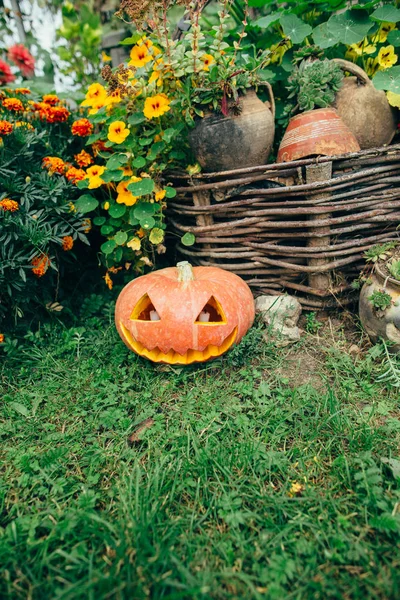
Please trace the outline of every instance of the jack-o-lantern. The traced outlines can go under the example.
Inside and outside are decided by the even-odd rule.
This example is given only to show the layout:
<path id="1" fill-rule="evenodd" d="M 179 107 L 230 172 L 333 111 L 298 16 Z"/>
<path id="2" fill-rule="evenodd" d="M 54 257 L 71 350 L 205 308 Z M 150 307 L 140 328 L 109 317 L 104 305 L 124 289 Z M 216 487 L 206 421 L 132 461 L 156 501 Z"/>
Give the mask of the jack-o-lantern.
<path id="1" fill-rule="evenodd" d="M 202 362 L 222 355 L 234 344 L 238 343 L 253 323 L 255 313 L 253 296 L 247 284 L 237 275 L 216 267 L 193 267 L 187 262 L 181 262 L 175 267 L 163 269 L 138 278 L 129 283 L 122 291 L 117 301 L 115 315 L 116 326 L 122 339 L 129 348 L 138 354 L 155 362 L 174 364 L 189 364 L 195 362 Z"/>

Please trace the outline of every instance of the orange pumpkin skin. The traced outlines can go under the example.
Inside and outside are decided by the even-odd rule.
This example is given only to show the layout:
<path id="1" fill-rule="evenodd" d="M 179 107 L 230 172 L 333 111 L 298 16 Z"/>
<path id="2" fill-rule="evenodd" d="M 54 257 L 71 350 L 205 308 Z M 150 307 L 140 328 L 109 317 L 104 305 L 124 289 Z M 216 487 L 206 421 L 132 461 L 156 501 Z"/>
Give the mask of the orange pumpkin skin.
<path id="1" fill-rule="evenodd" d="M 202 362 L 221 355 L 235 343 L 239 342 L 251 326 L 255 317 L 254 299 L 248 286 L 240 277 L 217 267 L 192 267 L 187 263 L 179 263 L 177 267 L 166 268 L 135 279 L 125 286 L 117 300 L 115 315 L 116 327 L 124 343 L 133 351 L 155 362 L 163 362 L 173 364 L 189 364 L 193 362 Z M 210 316 L 209 322 L 201 322 L 197 320 L 201 312 L 207 311 Z M 155 311 L 160 320 L 154 321 L 149 320 L 150 310 Z"/>

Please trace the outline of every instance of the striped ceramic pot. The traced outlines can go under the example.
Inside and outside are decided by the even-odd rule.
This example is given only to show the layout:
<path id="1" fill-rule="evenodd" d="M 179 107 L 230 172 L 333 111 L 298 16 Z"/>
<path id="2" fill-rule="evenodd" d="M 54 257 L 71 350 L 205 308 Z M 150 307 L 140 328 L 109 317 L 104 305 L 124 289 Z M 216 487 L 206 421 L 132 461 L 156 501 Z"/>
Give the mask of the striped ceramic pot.
<path id="1" fill-rule="evenodd" d="M 293 117 L 290 121 L 279 148 L 277 160 L 281 163 L 300 159 L 306 157 L 323 155 L 328 156 L 340 155 L 346 153 L 359 151 L 360 147 L 354 135 L 339 116 L 336 110 L 332 108 L 322 108 L 305 112 Z"/>

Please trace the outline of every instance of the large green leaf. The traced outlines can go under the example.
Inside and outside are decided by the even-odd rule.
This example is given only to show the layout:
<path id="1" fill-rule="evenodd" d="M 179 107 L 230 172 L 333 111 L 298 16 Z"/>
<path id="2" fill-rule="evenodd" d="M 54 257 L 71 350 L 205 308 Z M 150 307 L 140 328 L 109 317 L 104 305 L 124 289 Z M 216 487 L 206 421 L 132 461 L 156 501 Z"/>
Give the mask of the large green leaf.
<path id="1" fill-rule="evenodd" d="M 263 17 L 262 17 L 255 21 L 254 25 L 264 29 L 268 28 L 271 25 L 275 23 L 280 19 L 282 15 L 282 11 L 279 11 Z"/>
<path id="2" fill-rule="evenodd" d="M 143 203 L 143 202 L 139 204 L 133 209 L 134 218 L 141 220 L 146 218 L 151 217 L 155 214 L 156 208 L 155 204 L 149 203 Z"/>
<path id="3" fill-rule="evenodd" d="M 394 66 L 387 70 L 383 71 L 379 71 L 374 77 L 372 81 L 376 89 L 381 90 L 390 91 L 397 94 L 400 94 L 400 66 Z"/>
<path id="4" fill-rule="evenodd" d="M 115 241 L 113 240 L 108 240 L 101 245 L 101 249 L 103 253 L 107 255 L 112 253 L 114 249 L 115 249 L 117 245 Z"/>
<path id="5" fill-rule="evenodd" d="M 114 240 L 118 246 L 125 244 L 128 238 L 128 236 L 126 232 L 122 231 L 119 231 L 115 234 L 114 239 Z"/>
<path id="6" fill-rule="evenodd" d="M 326 22 L 321 24 L 314 28 L 312 34 L 314 43 L 322 49 L 325 49 L 333 46 L 337 44 L 337 40 L 335 36 L 329 32 L 328 27 Z"/>
<path id="7" fill-rule="evenodd" d="M 392 45 L 396 47 L 400 46 L 400 31 L 398 30 L 393 30 L 391 31 L 390 31 L 387 38 L 387 42 Z"/>
<path id="8" fill-rule="evenodd" d="M 155 219 L 152 217 L 148 217 L 144 219 L 142 219 L 140 220 L 140 224 L 143 229 L 147 230 L 152 229 L 155 225 Z"/>
<path id="9" fill-rule="evenodd" d="M 139 156 L 132 163 L 135 168 L 142 168 L 146 165 L 146 161 L 144 157 Z"/>
<path id="10" fill-rule="evenodd" d="M 132 125 L 135 125 L 143 123 L 146 119 L 143 113 L 144 112 L 138 112 L 134 113 L 128 117 L 128 123 Z"/>
<path id="11" fill-rule="evenodd" d="M 129 191 L 131 191 L 133 195 L 138 197 L 151 194 L 153 191 L 155 186 L 154 181 L 150 178 L 143 178 L 142 180 L 137 182 L 131 183 L 127 186 Z"/>
<path id="12" fill-rule="evenodd" d="M 302 42 L 306 37 L 312 33 L 312 29 L 311 26 L 305 23 L 299 18 L 291 13 L 287 15 L 283 15 L 280 19 L 280 23 L 286 36 L 288 36 L 294 44 L 298 44 Z"/>
<path id="13" fill-rule="evenodd" d="M 166 193 L 166 198 L 174 198 L 177 194 L 176 190 L 172 187 L 171 186 L 167 186 L 165 189 Z"/>
<path id="14" fill-rule="evenodd" d="M 397 23 L 400 19 L 400 10 L 394 6 L 389 4 L 389 5 L 379 7 L 372 13 L 371 18 L 380 21 L 393 23 Z"/>
<path id="15" fill-rule="evenodd" d="M 75 206 L 78 211 L 84 214 L 91 212 L 97 208 L 99 204 L 98 200 L 89 194 L 84 194 L 76 201 Z"/>
<path id="16" fill-rule="evenodd" d="M 103 181 L 106 183 L 114 182 L 118 182 L 122 180 L 124 178 L 124 174 L 122 169 L 118 169 L 114 170 L 106 170 L 104 174 L 102 176 Z"/>
<path id="17" fill-rule="evenodd" d="M 127 155 L 122 153 L 118 153 L 111 156 L 108 160 L 106 164 L 106 168 L 109 170 L 115 170 L 122 166 L 122 165 L 127 163 L 128 159 Z"/>
<path id="18" fill-rule="evenodd" d="M 336 39 L 337 43 L 342 43 L 348 45 L 354 44 L 360 42 L 368 33 L 373 26 L 373 22 L 370 21 L 368 15 L 363 11 L 349 11 L 331 16 L 327 23 L 328 32 Z"/>
<path id="19" fill-rule="evenodd" d="M 124 204 L 114 204 L 112 205 L 111 205 L 108 212 L 109 212 L 110 216 L 116 219 L 118 219 L 124 215 L 126 211 L 126 205 Z"/>

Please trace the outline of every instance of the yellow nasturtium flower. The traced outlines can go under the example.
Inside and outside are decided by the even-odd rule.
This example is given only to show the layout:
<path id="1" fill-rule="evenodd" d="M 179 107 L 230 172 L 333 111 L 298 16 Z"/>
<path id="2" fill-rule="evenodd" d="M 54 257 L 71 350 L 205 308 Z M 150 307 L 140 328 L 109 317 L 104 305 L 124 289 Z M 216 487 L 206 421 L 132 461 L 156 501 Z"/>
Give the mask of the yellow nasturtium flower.
<path id="1" fill-rule="evenodd" d="M 381 70 L 388 69 L 396 63 L 398 59 L 397 55 L 395 54 L 393 45 L 389 45 L 381 48 L 378 54 L 377 59 Z"/>
<path id="2" fill-rule="evenodd" d="M 108 131 L 108 140 L 116 144 L 120 144 L 124 142 L 131 132 L 123 121 L 115 121 L 110 124 Z"/>
<path id="3" fill-rule="evenodd" d="M 155 194 L 155 199 L 158 203 L 158 201 L 162 201 L 165 197 L 166 195 L 166 191 L 164 188 L 163 190 L 157 191 Z"/>
<path id="4" fill-rule="evenodd" d="M 390 91 L 389 90 L 386 94 L 388 101 L 390 105 L 395 107 L 400 108 L 400 95 Z"/>
<path id="5" fill-rule="evenodd" d="M 87 92 L 85 96 L 85 100 L 80 104 L 83 106 L 95 107 L 99 105 L 103 106 L 106 102 L 107 98 L 107 92 L 105 88 L 99 83 L 95 83 L 90 85 Z"/>
<path id="6" fill-rule="evenodd" d="M 134 176 L 129 179 L 130 180 L 122 181 L 119 183 L 116 189 L 118 194 L 116 201 L 119 204 L 124 204 L 127 206 L 131 206 L 135 204 L 138 198 L 131 193 L 128 189 L 128 184 L 138 182 L 142 179 Z"/>
<path id="7" fill-rule="evenodd" d="M 86 177 L 89 181 L 88 189 L 95 189 L 99 187 L 106 182 L 102 179 L 101 180 L 101 175 L 105 172 L 106 168 L 103 166 L 93 165 L 86 170 Z"/>
<path id="8" fill-rule="evenodd" d="M 375 52 L 376 50 L 376 46 L 368 43 L 368 42 L 367 38 L 365 38 L 359 42 L 355 44 L 351 44 L 349 47 L 348 52 L 350 54 L 352 54 L 358 57 L 364 54 L 371 54 Z"/>
<path id="9" fill-rule="evenodd" d="M 140 45 L 136 45 L 131 49 L 130 56 L 131 60 L 128 62 L 128 66 L 133 66 L 137 68 L 143 67 L 152 60 L 152 56 L 146 44 L 144 43 Z"/>
<path id="10" fill-rule="evenodd" d="M 165 94 L 158 94 L 154 96 L 147 98 L 145 101 L 144 111 L 143 111 L 146 118 L 150 119 L 161 116 L 170 110 L 170 102 L 168 98 Z"/>
<path id="11" fill-rule="evenodd" d="M 103 62 L 110 62 L 112 59 L 113 58 L 109 55 L 108 55 L 104 50 L 101 55 L 101 58 Z"/>
<path id="12" fill-rule="evenodd" d="M 396 29 L 396 25 L 395 23 L 383 22 L 380 27 L 378 31 L 372 39 L 373 43 L 385 43 L 387 39 L 388 35 L 392 30 Z"/>
<path id="13" fill-rule="evenodd" d="M 209 71 L 209 67 L 213 64 L 215 63 L 215 61 L 214 57 L 210 54 L 208 54 L 206 53 L 200 57 L 202 62 L 203 62 L 203 70 L 205 71 Z"/>
<path id="14" fill-rule="evenodd" d="M 141 241 L 138 237 L 134 237 L 128 242 L 127 242 L 126 246 L 130 248 L 134 251 L 136 251 L 140 250 L 141 246 Z"/>

